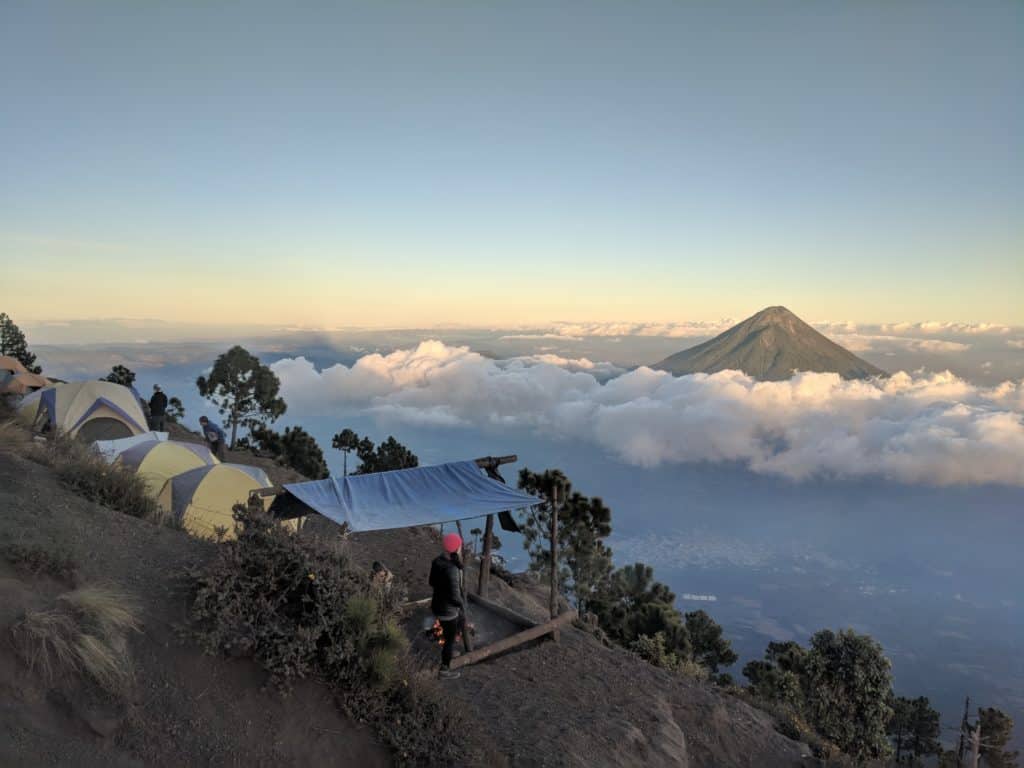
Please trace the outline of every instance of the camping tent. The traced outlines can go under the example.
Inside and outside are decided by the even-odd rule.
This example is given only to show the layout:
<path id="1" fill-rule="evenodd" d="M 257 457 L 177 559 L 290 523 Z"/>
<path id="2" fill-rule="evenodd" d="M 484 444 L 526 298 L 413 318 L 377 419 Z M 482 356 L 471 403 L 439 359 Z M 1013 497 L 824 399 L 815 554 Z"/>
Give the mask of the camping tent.
<path id="1" fill-rule="evenodd" d="M 129 388 L 107 381 L 85 381 L 68 383 L 39 390 L 38 397 L 30 396 L 25 398 L 18 410 L 19 419 L 41 431 L 53 430 L 80 437 L 90 442 L 100 439 L 113 439 L 127 437 L 147 431 L 147 421 L 139 403 Z"/>
<path id="2" fill-rule="evenodd" d="M 100 454 L 108 463 L 113 463 L 121 453 L 136 445 L 153 441 L 167 441 L 169 436 L 168 432 L 149 431 L 130 437 L 112 440 L 97 440 L 92 443 L 93 450 Z"/>
<path id="3" fill-rule="evenodd" d="M 51 385 L 49 380 L 40 375 L 28 372 L 20 373 L 8 373 L 0 370 L 0 395 L 24 395 Z"/>
<path id="4" fill-rule="evenodd" d="M 218 538 L 218 529 L 224 529 L 224 539 L 235 538 L 232 509 L 235 504 L 246 503 L 252 490 L 272 486 L 265 472 L 257 467 L 237 464 L 222 463 L 189 470 L 168 479 L 157 497 L 159 505 L 187 530 L 197 536 L 212 539 Z"/>
<path id="5" fill-rule="evenodd" d="M 24 365 L 17 359 L 9 356 L 0 356 L 0 375 L 1 377 L 4 373 L 11 374 L 27 373 L 28 372 Z"/>
<path id="6" fill-rule="evenodd" d="M 134 445 L 121 452 L 115 463 L 133 470 L 142 477 L 151 494 L 155 496 L 160 493 L 167 481 L 171 478 L 196 468 L 215 465 L 220 463 L 205 445 L 173 441 L 162 441 L 154 439 Z"/>

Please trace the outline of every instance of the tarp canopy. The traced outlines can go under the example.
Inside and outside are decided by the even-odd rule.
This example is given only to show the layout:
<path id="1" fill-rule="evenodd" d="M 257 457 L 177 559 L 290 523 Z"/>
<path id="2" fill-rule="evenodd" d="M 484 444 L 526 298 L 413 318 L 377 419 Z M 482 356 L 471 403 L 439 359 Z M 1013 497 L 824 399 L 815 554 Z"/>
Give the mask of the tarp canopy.
<path id="1" fill-rule="evenodd" d="M 101 454 L 108 463 L 114 462 L 121 453 L 136 445 L 153 441 L 167 441 L 170 433 L 164 432 L 150 431 L 135 436 L 112 440 L 98 440 L 92 443 L 92 449 Z"/>
<path id="2" fill-rule="evenodd" d="M 421 526 L 466 519 L 535 506 L 543 501 L 488 477 L 473 460 L 453 463 L 284 485 L 285 490 L 308 507 L 339 524 L 347 524 L 353 532 Z"/>

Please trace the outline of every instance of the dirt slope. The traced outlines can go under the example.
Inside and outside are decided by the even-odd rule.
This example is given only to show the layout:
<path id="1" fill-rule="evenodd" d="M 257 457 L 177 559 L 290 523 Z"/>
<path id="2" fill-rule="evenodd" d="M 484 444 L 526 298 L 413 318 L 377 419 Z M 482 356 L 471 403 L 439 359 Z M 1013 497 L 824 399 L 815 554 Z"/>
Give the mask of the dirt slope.
<path id="1" fill-rule="evenodd" d="M 105 700 L 77 682 L 65 680 L 46 686 L 37 674 L 28 672 L 12 648 L 9 628 L 26 608 L 41 607 L 70 586 L 49 577 L 28 575 L 0 558 L 0 766 L 132 766 L 235 765 L 258 766 L 297 765 L 390 766 L 390 755 L 369 734 L 339 714 L 326 690 L 313 683 L 300 685 L 287 701 L 261 689 L 265 676 L 252 662 L 205 657 L 197 648 L 175 641 L 175 626 L 184 621 L 186 606 L 178 588 L 182 571 L 209 558 L 213 545 L 96 506 L 60 488 L 48 469 L 0 452 L 0 553 L 13 544 L 67 549 L 78 566 L 77 582 L 104 581 L 134 594 L 140 604 L 145 629 L 130 642 L 138 670 L 136 686 L 123 704 Z"/>
<path id="2" fill-rule="evenodd" d="M 145 629 L 131 644 L 139 668 L 138 683 L 125 706 L 97 700 L 74 683 L 46 686 L 25 668 L 7 640 L 10 626 L 25 609 L 42 605 L 69 586 L 48 577 L 31 577 L 0 560 L 0 720 L 0 765 L 335 765 L 388 766 L 389 756 L 368 733 L 339 714 L 326 691 L 315 684 L 300 685 L 288 701 L 261 690 L 265 675 L 250 662 L 209 658 L 175 639 L 175 629 L 187 615 L 179 575 L 212 555 L 214 545 L 98 507 L 61 489 L 48 469 L 0 452 L 0 553 L 12 544 L 68 549 L 79 566 L 77 581 L 109 581 L 135 594 L 141 602 Z M 776 733 L 769 716 L 714 688 L 658 670 L 621 650 L 606 648 L 586 632 L 568 629 L 557 644 L 546 640 L 463 670 L 449 689 L 484 726 L 511 766 L 721 766 L 725 768 L 815 765 L 805 747 Z M 351 535 L 345 548 L 361 568 L 382 559 L 404 585 L 411 600 L 427 596 L 426 574 L 438 548 L 437 533 L 428 529 Z M 526 583 L 513 588 L 496 578 L 490 597 L 539 621 L 547 614 L 543 587 Z"/>
<path id="3" fill-rule="evenodd" d="M 514 766 L 673 766 L 677 768 L 762 768 L 819 765 L 806 746 L 778 734 L 769 715 L 708 685 L 662 671 L 619 649 L 607 648 L 586 632 L 572 628 L 562 633 L 560 643 L 544 641 L 461 670 L 461 678 L 449 683 L 452 692 L 483 720 L 500 749 Z M 426 581 L 430 562 L 439 550 L 438 536 L 433 530 L 368 532 L 351 536 L 348 551 L 358 563 L 380 558 L 407 586 L 409 600 L 429 596 Z M 548 617 L 544 585 L 513 587 L 493 578 L 489 597 L 539 622 Z M 469 568 L 468 584 L 476 585 L 476 569 Z"/>

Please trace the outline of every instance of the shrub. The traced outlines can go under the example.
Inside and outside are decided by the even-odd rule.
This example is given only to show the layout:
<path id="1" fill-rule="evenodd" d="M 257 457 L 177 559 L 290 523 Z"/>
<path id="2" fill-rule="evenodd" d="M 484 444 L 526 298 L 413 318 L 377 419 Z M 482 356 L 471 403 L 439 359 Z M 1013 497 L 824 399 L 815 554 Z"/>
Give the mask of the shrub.
<path id="1" fill-rule="evenodd" d="M 108 693 L 123 694 L 133 679 L 133 669 L 127 646 L 127 633 L 140 629 L 134 604 L 126 594 L 109 587 L 90 585 L 60 595 L 52 608 L 30 612 L 12 629 L 19 651 L 31 669 L 38 670 L 48 682 L 64 674 L 81 674 L 97 684 Z"/>
<path id="2" fill-rule="evenodd" d="M 31 433 L 14 420 L 6 418 L 7 405 L 2 405 L 0 409 L 0 452 L 23 452 L 32 442 Z M 0 403 L 4 402 L 0 396 Z"/>
<path id="3" fill-rule="evenodd" d="M 12 565 L 34 576 L 45 574 L 62 581 L 73 583 L 76 575 L 77 565 L 69 551 L 60 547 L 49 549 L 37 546 L 30 547 L 16 544 L 8 547 L 5 553 L 5 557 Z"/>
<path id="4" fill-rule="evenodd" d="M 358 575 L 336 553 L 317 547 L 314 540 L 299 538 L 259 511 L 237 504 L 233 513 L 238 524 L 238 539 L 222 544 L 215 559 L 205 572 L 196 574 L 196 590 L 192 610 L 199 637 L 208 651 L 254 657 L 264 668 L 277 686 L 286 692 L 294 680 L 316 674 L 332 682 L 365 682 L 379 686 L 391 682 L 395 655 L 404 649 L 405 638 L 390 617 L 382 616 L 376 601 L 370 595 L 369 579 Z"/>
<path id="5" fill-rule="evenodd" d="M 394 749 L 398 763 L 412 765 L 484 764 L 491 761 L 473 746 L 482 740 L 469 737 L 478 732 L 455 701 L 438 690 L 434 683 L 423 679 L 406 652 L 408 640 L 397 622 L 397 606 L 392 598 L 373 588 L 368 574 L 354 572 L 343 552 L 316 537 L 297 535 L 270 520 L 260 509 L 237 505 L 234 511 L 239 537 L 218 547 L 217 557 L 202 571 L 193 573 L 195 592 L 192 606 L 193 632 L 208 652 L 252 657 L 268 672 L 271 682 L 285 693 L 297 678 L 317 677 L 335 689 L 340 707 L 358 721 L 369 723 L 384 742 Z"/>
<path id="6" fill-rule="evenodd" d="M 168 522 L 167 517 L 154 498 L 149 494 L 143 478 L 127 468 L 109 464 L 86 444 L 63 435 L 58 435 L 36 450 L 32 458 L 52 467 L 61 483 L 74 492 L 90 500 L 126 514 L 160 523 Z"/>

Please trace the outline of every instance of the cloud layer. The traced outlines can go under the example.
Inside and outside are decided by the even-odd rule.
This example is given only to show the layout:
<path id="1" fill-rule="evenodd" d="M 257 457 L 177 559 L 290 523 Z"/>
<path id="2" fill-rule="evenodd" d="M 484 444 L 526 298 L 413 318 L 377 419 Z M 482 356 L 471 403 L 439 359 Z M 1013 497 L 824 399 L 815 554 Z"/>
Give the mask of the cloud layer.
<path id="1" fill-rule="evenodd" d="M 272 365 L 282 382 L 282 394 L 295 411 L 315 412 L 337 406 L 364 409 L 379 417 L 411 424 L 479 428 L 525 428 L 550 437 L 589 440 L 625 462 L 641 466 L 689 462 L 740 462 L 755 471 L 800 480 L 818 476 L 881 476 L 910 483 L 947 484 L 1024 484 L 1024 380 L 985 389 L 946 373 L 915 377 L 902 373 L 880 381 L 844 381 L 834 374 L 802 373 L 785 382 L 757 382 L 737 371 L 678 377 L 644 368 L 625 373 L 610 364 L 545 355 L 495 360 L 463 348 L 430 340 L 413 349 L 363 356 L 351 368 L 339 364 L 319 372 L 305 358 L 285 359 Z"/>

